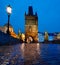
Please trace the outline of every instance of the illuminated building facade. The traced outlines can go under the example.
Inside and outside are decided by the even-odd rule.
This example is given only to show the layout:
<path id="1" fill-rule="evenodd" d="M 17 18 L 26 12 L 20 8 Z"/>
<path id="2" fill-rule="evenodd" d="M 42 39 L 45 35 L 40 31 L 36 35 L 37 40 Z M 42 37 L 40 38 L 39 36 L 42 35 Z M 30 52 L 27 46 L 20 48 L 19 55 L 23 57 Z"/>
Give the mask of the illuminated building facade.
<path id="1" fill-rule="evenodd" d="M 28 13 L 27 15 L 25 12 L 25 37 L 26 39 L 30 37 L 36 42 L 38 41 L 38 18 L 37 13 L 33 14 L 33 10 L 32 6 L 29 6 Z"/>
<path id="2" fill-rule="evenodd" d="M 13 27 L 9 24 L 9 28 L 10 36 L 11 36 L 15 38 L 17 38 L 17 36 L 14 31 Z M 3 33 L 7 33 L 8 24 L 6 24 L 2 27 L 0 27 L 0 31 L 5 32 Z"/>

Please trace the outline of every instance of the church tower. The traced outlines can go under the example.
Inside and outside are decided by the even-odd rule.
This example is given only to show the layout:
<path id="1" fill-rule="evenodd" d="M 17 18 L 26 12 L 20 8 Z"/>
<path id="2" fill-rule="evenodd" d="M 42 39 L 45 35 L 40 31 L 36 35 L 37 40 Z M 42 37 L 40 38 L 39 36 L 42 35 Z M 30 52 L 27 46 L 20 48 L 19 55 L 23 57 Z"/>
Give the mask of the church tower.
<path id="1" fill-rule="evenodd" d="M 25 34 L 26 40 L 29 36 L 30 38 L 31 36 L 35 43 L 36 42 L 38 41 L 38 17 L 36 12 L 34 15 L 32 6 L 29 6 L 28 10 L 28 14 L 25 13 Z"/>

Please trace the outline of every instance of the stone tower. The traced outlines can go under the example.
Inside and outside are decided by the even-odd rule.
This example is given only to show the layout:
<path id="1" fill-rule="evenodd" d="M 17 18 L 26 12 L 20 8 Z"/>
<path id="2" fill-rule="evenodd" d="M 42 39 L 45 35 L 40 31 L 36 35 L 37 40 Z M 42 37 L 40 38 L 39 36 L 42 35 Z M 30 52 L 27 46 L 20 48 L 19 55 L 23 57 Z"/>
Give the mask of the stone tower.
<path id="1" fill-rule="evenodd" d="M 36 42 L 38 41 L 38 17 L 36 12 L 34 15 L 32 6 L 29 6 L 28 10 L 28 14 L 25 13 L 25 36 L 27 40 L 28 37 L 32 37 L 35 43 Z"/>

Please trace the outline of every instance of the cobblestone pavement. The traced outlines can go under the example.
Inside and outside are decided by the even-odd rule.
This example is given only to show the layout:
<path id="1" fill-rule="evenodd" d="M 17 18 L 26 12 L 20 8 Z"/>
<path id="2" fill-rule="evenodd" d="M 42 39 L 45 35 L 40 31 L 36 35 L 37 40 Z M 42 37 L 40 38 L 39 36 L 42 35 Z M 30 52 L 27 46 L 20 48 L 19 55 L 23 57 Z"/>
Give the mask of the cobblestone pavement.
<path id="1" fill-rule="evenodd" d="M 27 44 L 23 43 L 21 44 L 6 46 L 0 46 L 0 65 L 60 65 L 60 44 L 42 44 L 36 43 L 38 44 L 31 43 L 33 44 Z"/>
<path id="2" fill-rule="evenodd" d="M 36 63 L 37 59 L 38 61 L 39 52 L 39 48 L 37 46 L 39 45 L 35 44 L 26 44 L 22 43 L 24 44 L 20 44 L 8 46 L 1 46 L 0 49 L 0 65 L 28 65 L 29 64 L 30 65 Z"/>
<path id="3" fill-rule="evenodd" d="M 24 60 L 22 56 L 21 51 L 20 45 L 14 45 L 12 46 L 1 46 L 0 49 L 0 65 L 24 65 Z"/>

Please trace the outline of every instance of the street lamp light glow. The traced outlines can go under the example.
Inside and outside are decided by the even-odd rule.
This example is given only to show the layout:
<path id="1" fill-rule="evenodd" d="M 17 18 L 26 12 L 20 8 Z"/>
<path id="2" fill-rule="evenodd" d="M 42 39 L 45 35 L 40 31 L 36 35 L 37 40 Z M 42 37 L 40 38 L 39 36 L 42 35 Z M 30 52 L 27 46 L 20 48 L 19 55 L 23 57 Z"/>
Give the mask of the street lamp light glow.
<path id="1" fill-rule="evenodd" d="M 10 14 L 12 13 L 12 9 L 9 4 L 7 7 L 7 13 Z"/>

